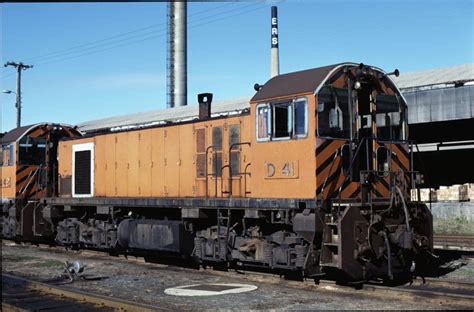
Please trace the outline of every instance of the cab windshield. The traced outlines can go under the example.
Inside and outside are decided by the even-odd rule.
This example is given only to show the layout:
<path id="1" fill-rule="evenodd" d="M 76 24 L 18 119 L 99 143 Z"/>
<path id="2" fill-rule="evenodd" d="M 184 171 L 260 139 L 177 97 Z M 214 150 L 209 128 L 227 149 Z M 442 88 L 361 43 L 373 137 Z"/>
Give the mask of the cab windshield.
<path id="1" fill-rule="evenodd" d="M 347 88 L 338 88 L 331 86 L 324 86 L 318 94 L 318 104 L 317 108 L 318 114 L 318 132 L 319 136 L 335 138 L 344 138 L 349 139 L 350 137 L 351 121 L 348 100 L 348 92 Z"/>
<path id="2" fill-rule="evenodd" d="M 402 140 L 406 139 L 404 134 L 407 131 L 404 131 L 405 123 L 406 108 L 401 99 L 396 95 L 380 94 L 376 96 L 376 120 L 377 132 L 376 137 L 380 139 L 391 140 Z"/>
<path id="3" fill-rule="evenodd" d="M 46 140 L 43 138 L 33 138 L 29 136 L 24 136 L 19 142 L 19 164 L 26 165 L 38 165 L 42 164 L 45 160 L 46 146 Z"/>
<path id="4" fill-rule="evenodd" d="M 365 85 L 361 90 L 357 90 L 352 91 L 352 99 L 350 99 L 348 88 L 340 88 L 329 85 L 324 85 L 317 95 L 318 102 L 317 107 L 318 129 L 318 135 L 322 137 L 348 139 L 367 137 L 374 137 L 383 140 L 406 140 L 406 105 L 401 97 L 396 94 L 392 95 L 382 93 L 372 92 L 371 86 Z M 371 107 L 375 107 L 375 111 L 371 111 Z M 351 108 L 349 103 L 353 103 Z"/>

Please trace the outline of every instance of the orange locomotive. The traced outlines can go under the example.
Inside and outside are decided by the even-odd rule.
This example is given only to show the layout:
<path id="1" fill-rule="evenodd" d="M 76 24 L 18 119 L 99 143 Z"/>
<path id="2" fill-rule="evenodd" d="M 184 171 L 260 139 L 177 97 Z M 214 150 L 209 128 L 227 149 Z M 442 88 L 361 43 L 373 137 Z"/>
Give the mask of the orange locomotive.
<path id="1" fill-rule="evenodd" d="M 4 237 L 23 237 L 27 239 L 33 239 L 35 235 L 54 234 L 54 228 L 46 227 L 41 218 L 43 207 L 38 203 L 41 198 L 57 195 L 57 156 L 58 141 L 65 137 L 75 137 L 81 134 L 72 127 L 65 125 L 40 123 L 38 124 L 25 126 L 14 129 L 0 138 L 1 150 L 0 168 L 1 172 L 1 189 L 2 223 Z"/>
<path id="2" fill-rule="evenodd" d="M 147 127 L 72 137 L 59 141 L 57 177 L 60 192 L 50 194 L 38 203 L 40 221 L 33 223 L 33 237 L 53 238 L 60 244 L 68 246 L 189 256 L 203 263 L 228 263 L 282 270 L 316 278 L 326 275 L 352 280 L 409 276 L 416 270 L 416 265 L 430 258 L 433 240 L 431 213 L 424 204 L 410 201 L 409 194 L 420 177 L 413 168 L 412 143 L 407 140 L 407 106 L 401 94 L 387 74 L 380 69 L 362 64 L 344 63 L 276 76 L 262 86 L 256 85 L 256 93 L 250 102 L 250 107 L 233 114 L 211 117 L 212 94 L 200 94 L 199 118 Z M 31 224 L 21 215 L 4 214 L 4 237 L 25 235 L 16 229 L 22 224 Z M 38 223 L 49 225 L 35 229 Z"/>

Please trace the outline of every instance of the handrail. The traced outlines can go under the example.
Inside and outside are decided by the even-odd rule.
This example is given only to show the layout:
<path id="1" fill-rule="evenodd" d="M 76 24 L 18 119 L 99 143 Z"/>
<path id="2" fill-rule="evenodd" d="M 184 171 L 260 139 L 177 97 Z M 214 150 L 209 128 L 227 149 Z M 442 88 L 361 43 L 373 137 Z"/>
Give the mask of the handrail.
<path id="1" fill-rule="evenodd" d="M 244 171 L 244 197 L 246 197 L 246 195 L 251 193 L 252 192 L 247 192 L 247 175 L 251 176 L 251 173 L 249 172 L 247 172 L 247 168 L 252 164 L 250 163 L 248 163 L 245 168 Z"/>
<path id="2" fill-rule="evenodd" d="M 341 193 L 342 189 L 341 189 L 343 184 L 344 184 L 351 175 L 350 173 L 355 161 L 356 157 L 358 154 L 363 143 L 367 138 L 363 138 L 357 148 L 352 158 L 348 168 L 347 172 L 343 172 L 345 173 L 346 177 L 342 183 L 340 189 L 339 187 L 338 197 L 340 198 Z M 323 192 L 325 185 L 323 185 L 323 188 L 321 192 L 322 196 L 325 196 L 324 195 Z M 328 175 L 327 179 L 329 177 Z M 323 197 L 323 201 L 324 199 L 324 197 Z M 327 182 L 326 180 L 325 183 Z M 344 169 L 342 170 L 344 171 Z M 336 155 L 337 157 L 337 154 Z"/>
<path id="3" fill-rule="evenodd" d="M 428 187 L 429 191 L 429 206 L 431 212 L 432 210 L 431 191 L 431 184 L 429 176 L 427 171 L 426 170 L 424 163 L 419 155 L 420 153 L 419 148 L 417 142 L 413 141 L 411 141 L 415 144 L 417 151 L 417 155 L 418 159 L 421 164 L 423 170 L 426 176 L 427 180 Z M 411 150 L 411 154 L 414 155 L 413 150 Z M 419 201 L 420 200 L 420 196 L 418 196 Z M 414 167 L 414 164 L 413 165 Z"/>
<path id="4" fill-rule="evenodd" d="M 346 176 L 341 185 L 338 189 L 337 194 L 333 197 L 341 199 L 342 187 L 352 176 L 351 172 L 354 166 L 356 160 L 360 153 L 362 146 L 366 143 L 365 149 L 367 154 L 369 150 L 369 141 L 375 141 L 380 143 L 389 144 L 399 144 L 403 143 L 413 145 L 418 148 L 416 142 L 412 140 L 401 140 L 385 141 L 378 139 L 374 137 L 363 137 L 360 141 L 352 157 L 347 170 L 343 170 Z M 411 148 L 409 157 L 410 167 L 408 171 L 401 170 L 406 174 L 411 174 L 412 183 L 413 185 L 414 173 L 413 152 L 413 148 Z M 324 191 L 330 174 L 328 174 L 323 184 L 322 189 L 318 198 L 324 199 Z M 369 170 L 370 163 L 368 158 L 366 163 L 367 169 L 365 170 L 361 170 L 361 172 L 379 172 L 376 170 Z M 332 164 L 329 171 L 331 173 L 335 161 L 338 156 L 341 156 L 339 152 L 340 148 L 339 148 L 336 153 Z M 392 152 L 389 159 L 390 163 L 393 162 Z M 393 184 L 392 179 L 390 179 L 390 187 L 392 190 Z M 391 172 L 389 176 L 391 176 L 395 173 Z"/>
<path id="5" fill-rule="evenodd" d="M 214 145 L 211 145 L 206 148 L 205 157 L 205 178 L 206 194 L 206 198 L 210 197 L 209 196 L 208 191 L 208 152 L 210 149 L 214 149 Z M 215 162 L 217 162 L 217 157 L 215 157 Z M 217 175 L 217 171 L 216 169 L 216 174 L 214 175 Z M 217 177 L 216 179 L 216 184 L 217 182 Z M 217 195 L 217 191 L 216 192 L 216 197 Z M 216 153 L 215 150 L 214 153 Z M 217 189 L 217 187 L 215 188 Z"/>
<path id="6" fill-rule="evenodd" d="M 326 184 L 330 176 L 330 174 L 333 168 L 335 161 L 338 156 L 339 152 L 339 147 L 336 151 L 334 158 L 331 164 L 331 166 L 329 170 L 325 180 L 322 186 L 320 195 L 321 193 L 322 200 L 324 200 L 324 190 L 326 186 Z"/>
<path id="7" fill-rule="evenodd" d="M 354 162 L 360 151 L 361 147 L 366 141 L 371 140 L 377 140 L 376 138 L 370 137 L 364 137 L 360 142 L 352 158 L 348 169 L 346 173 L 345 171 L 346 177 L 339 188 L 337 196 L 338 196 L 339 200 L 342 192 L 342 186 L 351 176 L 350 172 L 354 164 Z M 367 164 L 366 162 L 367 170 L 360 170 L 363 171 L 368 171 L 369 165 L 369 159 L 367 159 Z M 368 153 L 368 146 L 369 144 L 367 142 L 366 147 L 366 153 Z"/>
<path id="8" fill-rule="evenodd" d="M 34 170 L 29 172 L 28 177 L 27 176 L 28 183 L 20 189 L 19 193 L 21 193 L 18 195 L 24 195 L 24 194 L 29 187 L 31 183 L 34 179 L 36 175 L 39 171 L 41 168 L 41 166 L 39 166 Z"/>
<path id="9" fill-rule="evenodd" d="M 246 145 L 251 146 L 251 142 L 240 142 L 236 143 L 233 143 L 229 148 L 228 156 L 229 158 L 229 194 L 231 198 L 232 196 L 232 179 L 233 175 L 232 170 L 232 160 L 231 153 L 233 148 L 237 146 Z M 243 174 L 240 172 L 236 174 Z"/>
<path id="10" fill-rule="evenodd" d="M 229 194 L 229 191 L 224 191 L 223 178 L 223 173 L 225 168 L 229 168 L 229 175 L 230 173 L 230 165 L 228 164 L 221 167 L 221 195 L 223 197 L 222 195 L 225 194 Z M 217 193 L 217 188 L 216 190 L 216 195 Z"/>

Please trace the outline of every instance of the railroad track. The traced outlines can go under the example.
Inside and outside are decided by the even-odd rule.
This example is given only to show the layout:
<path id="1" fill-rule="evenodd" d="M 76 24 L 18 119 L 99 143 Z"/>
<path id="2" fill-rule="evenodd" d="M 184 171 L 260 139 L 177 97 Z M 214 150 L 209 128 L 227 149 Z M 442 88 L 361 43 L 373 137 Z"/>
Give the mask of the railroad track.
<path id="1" fill-rule="evenodd" d="M 442 306 L 447 304 L 451 307 L 472 309 L 474 305 L 474 283 L 470 283 L 457 281 L 431 278 L 426 278 L 424 283 L 419 279 L 415 279 L 411 285 L 404 285 L 393 287 L 374 284 L 364 284 L 354 292 L 354 287 L 349 287 L 346 285 L 338 285 L 335 281 L 321 280 L 316 285 L 313 280 L 295 281 L 283 279 L 277 275 L 271 273 L 239 271 L 231 270 L 227 271 L 215 270 L 211 268 L 202 268 L 206 273 L 223 276 L 233 279 L 239 279 L 253 282 L 275 284 L 291 288 L 311 290 L 329 293 L 333 294 L 337 293 L 351 295 L 357 295 L 387 299 L 391 298 L 409 300 L 415 302 L 429 298 L 430 301 L 436 302 Z M 45 249 L 62 253 L 71 253 L 75 255 L 105 257 L 109 257 L 108 253 L 102 251 L 88 250 L 75 251 L 67 250 L 62 247 L 22 243 L 24 246 Z M 153 263 L 148 263 L 141 257 L 129 256 L 127 257 L 121 256 L 116 260 L 142 264 L 153 265 Z M 88 301 L 103 306 L 111 306 L 117 308 L 111 303 L 108 305 L 100 301 L 103 296 L 93 295 L 99 298 Z M 150 310 L 133 310 L 133 306 L 129 309 L 121 307 L 122 310 L 131 311 L 152 311 Z M 56 287 L 52 286 L 43 284 L 43 287 Z M 157 307 L 147 307 L 153 309 L 160 309 Z M 135 305 L 137 304 L 128 302 L 127 304 Z M 193 269 L 180 268 L 184 270 L 191 270 Z M 74 293 L 70 298 L 74 299 Z"/>
<path id="2" fill-rule="evenodd" d="M 437 249 L 449 250 L 462 251 L 474 252 L 474 235 L 467 235 L 445 234 L 434 234 L 434 248 Z"/>
<path id="3" fill-rule="evenodd" d="M 120 311 L 143 312 L 170 310 L 154 306 L 151 306 L 116 298 L 112 298 L 79 290 L 72 288 L 44 283 L 23 278 L 2 272 L 2 311 L 40 311 L 44 310 L 53 311 Z"/>
<path id="4" fill-rule="evenodd" d="M 311 290 L 330 293 L 338 293 L 348 295 L 357 295 L 366 296 L 370 298 L 376 297 L 384 299 L 400 299 L 409 300 L 415 302 L 426 301 L 428 297 L 430 301 L 438 303 L 441 307 L 446 305 L 452 307 L 471 310 L 474 305 L 474 283 L 470 283 L 426 278 L 424 283 L 419 279 L 415 280 L 411 285 L 405 285 L 394 287 L 371 284 L 365 284 L 360 288 L 355 291 L 353 287 L 338 285 L 333 281 L 320 280 L 318 285 L 311 280 L 299 281 L 292 281 L 284 280 L 273 275 L 262 273 L 243 273 L 215 271 L 211 273 L 225 276 L 232 275 L 233 278 L 243 278 L 248 281 L 269 283 L 282 285 L 293 288 Z"/>

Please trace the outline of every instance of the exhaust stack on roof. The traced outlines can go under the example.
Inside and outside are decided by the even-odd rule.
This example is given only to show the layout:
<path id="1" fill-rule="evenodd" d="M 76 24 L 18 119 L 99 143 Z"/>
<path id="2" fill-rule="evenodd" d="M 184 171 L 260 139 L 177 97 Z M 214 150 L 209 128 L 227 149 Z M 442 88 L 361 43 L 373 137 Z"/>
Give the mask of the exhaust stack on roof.
<path id="1" fill-rule="evenodd" d="M 167 66 L 168 92 L 167 107 L 170 108 L 177 106 L 187 106 L 187 5 L 186 1 L 171 1 L 168 5 L 168 51 Z"/>
<path id="2" fill-rule="evenodd" d="M 212 93 L 200 93 L 202 94 L 198 94 L 199 112 L 199 119 L 209 119 L 211 116 L 211 106 L 213 95 Z"/>
<path id="3" fill-rule="evenodd" d="M 279 58 L 278 35 L 278 26 L 277 7 L 272 5 L 271 10 L 271 78 L 275 77 L 275 76 L 279 75 Z"/>

